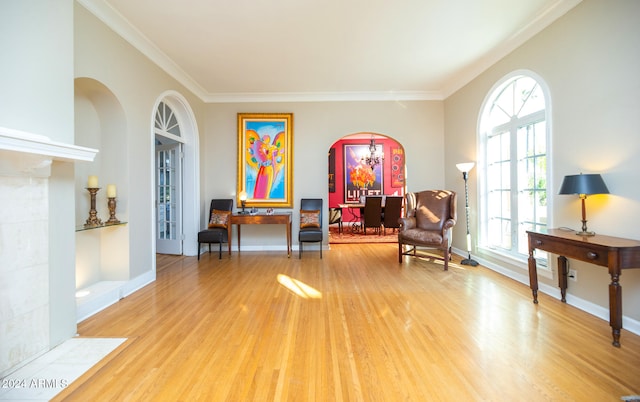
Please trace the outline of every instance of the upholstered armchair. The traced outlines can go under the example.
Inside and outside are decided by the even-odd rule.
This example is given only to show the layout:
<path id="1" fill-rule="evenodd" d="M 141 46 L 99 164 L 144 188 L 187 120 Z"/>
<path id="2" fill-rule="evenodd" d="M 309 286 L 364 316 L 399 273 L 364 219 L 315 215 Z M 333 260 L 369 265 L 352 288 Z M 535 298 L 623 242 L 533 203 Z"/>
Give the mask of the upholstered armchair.
<path id="1" fill-rule="evenodd" d="M 406 198 L 406 216 L 400 219 L 401 225 L 398 235 L 398 250 L 399 260 L 401 264 L 404 255 L 421 256 L 416 253 L 416 249 L 420 247 L 441 250 L 443 254 L 443 258 L 429 253 L 429 257 L 444 260 L 444 270 L 448 270 L 448 263 L 451 257 L 450 235 L 451 229 L 456 223 L 457 218 L 456 205 L 457 196 L 455 192 L 444 190 L 428 190 L 419 192 L 407 193 Z M 405 246 L 412 247 L 405 252 Z"/>
<path id="2" fill-rule="evenodd" d="M 232 212 L 233 204 L 233 199 L 213 199 L 210 204 L 209 217 L 207 228 L 198 233 L 198 261 L 200 258 L 200 248 L 202 243 L 208 243 L 209 247 L 209 253 L 211 253 L 211 243 L 218 243 L 219 247 L 219 260 L 222 256 L 222 243 L 228 243 L 229 255 L 231 254 L 231 246 L 229 240 L 231 232 L 230 216 Z"/>

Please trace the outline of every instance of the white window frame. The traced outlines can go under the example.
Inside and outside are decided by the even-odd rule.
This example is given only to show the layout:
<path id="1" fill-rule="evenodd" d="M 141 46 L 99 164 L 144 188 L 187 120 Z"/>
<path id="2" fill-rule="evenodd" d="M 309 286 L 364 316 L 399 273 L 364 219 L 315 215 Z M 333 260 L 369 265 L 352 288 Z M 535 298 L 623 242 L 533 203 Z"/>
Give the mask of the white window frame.
<path id="1" fill-rule="evenodd" d="M 536 81 L 540 87 L 544 96 L 545 106 L 544 110 L 546 131 L 546 149 L 547 217 L 547 227 L 553 227 L 552 217 L 553 203 L 552 191 L 555 187 L 553 182 L 552 151 L 552 105 L 549 87 L 539 75 L 529 70 L 516 70 L 506 75 L 496 82 L 486 95 L 481 107 L 478 122 L 477 136 L 479 145 L 477 158 L 478 164 L 478 187 L 477 191 L 478 197 L 478 249 L 487 255 L 520 267 L 526 269 L 528 255 L 518 254 L 516 245 L 512 245 L 512 249 L 508 251 L 488 246 L 486 242 L 488 226 L 488 199 L 486 191 L 487 183 L 486 179 L 487 171 L 486 151 L 487 139 L 486 132 L 492 131 L 493 127 L 486 127 L 488 113 L 497 93 L 517 77 L 526 76 Z M 536 251 L 536 260 L 538 261 L 539 273 L 549 278 L 552 274 L 547 259 L 547 253 Z M 517 208 L 517 196 L 512 198 L 512 208 Z M 512 168 L 512 174 L 516 171 L 517 163 L 513 163 Z M 523 120 L 535 117 L 532 115 L 526 115 Z M 517 221 L 512 227 L 512 231 L 517 229 Z M 516 147 L 513 143 L 512 149 Z"/>

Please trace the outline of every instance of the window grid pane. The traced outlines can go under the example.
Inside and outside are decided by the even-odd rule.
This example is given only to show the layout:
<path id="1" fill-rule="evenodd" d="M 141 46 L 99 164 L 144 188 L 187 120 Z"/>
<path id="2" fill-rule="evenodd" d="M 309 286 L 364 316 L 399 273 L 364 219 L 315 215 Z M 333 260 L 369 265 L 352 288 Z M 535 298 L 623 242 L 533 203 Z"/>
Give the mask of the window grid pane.
<path id="1" fill-rule="evenodd" d="M 176 156 L 176 150 L 169 150 L 167 151 L 158 151 L 158 172 L 157 176 L 159 180 L 158 187 L 158 239 L 165 240 L 176 240 L 176 205 L 174 201 L 175 185 L 174 187 L 175 177 L 175 169 L 173 168 Z"/>
<path id="2" fill-rule="evenodd" d="M 494 100 L 487 104 L 488 111 L 484 115 L 488 122 L 485 140 L 485 161 L 482 193 L 487 203 L 481 211 L 485 215 L 481 222 L 486 222 L 487 227 L 480 230 L 484 237 L 480 240 L 484 245 L 518 255 L 528 256 L 527 230 L 540 230 L 547 226 L 547 168 L 546 163 L 547 143 L 547 129 L 545 121 L 545 110 L 544 94 L 540 85 L 533 78 L 521 76 L 513 79 L 495 92 Z M 511 147 L 516 154 L 511 156 Z"/>

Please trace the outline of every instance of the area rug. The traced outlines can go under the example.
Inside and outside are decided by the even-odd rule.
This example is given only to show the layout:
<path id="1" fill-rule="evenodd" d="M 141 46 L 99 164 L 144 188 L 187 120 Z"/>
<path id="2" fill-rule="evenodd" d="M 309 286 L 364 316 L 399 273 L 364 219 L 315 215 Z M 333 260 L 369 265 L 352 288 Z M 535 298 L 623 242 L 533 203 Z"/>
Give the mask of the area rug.
<path id="1" fill-rule="evenodd" d="M 353 231 L 351 225 L 348 225 L 346 221 L 343 225 L 343 229 L 342 233 L 339 233 L 339 229 L 337 225 L 329 225 L 329 243 L 339 244 L 340 243 L 397 243 L 398 239 L 397 234 L 393 229 L 387 229 L 386 236 L 383 231 L 376 233 L 371 228 L 367 229 L 367 235 L 364 235 L 361 230 L 359 231 Z"/>

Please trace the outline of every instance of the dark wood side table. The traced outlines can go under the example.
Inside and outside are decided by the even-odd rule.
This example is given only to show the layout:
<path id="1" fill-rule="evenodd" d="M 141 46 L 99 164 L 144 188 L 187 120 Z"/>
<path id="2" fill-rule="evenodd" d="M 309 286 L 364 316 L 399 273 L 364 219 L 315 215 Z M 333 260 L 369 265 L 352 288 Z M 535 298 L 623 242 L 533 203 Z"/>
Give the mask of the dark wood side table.
<path id="1" fill-rule="evenodd" d="M 286 213 L 275 213 L 270 215 L 266 214 L 257 214 L 253 215 L 249 214 L 232 214 L 230 220 L 230 225 L 237 224 L 237 231 L 238 251 L 240 251 L 241 225 L 246 224 L 284 224 L 286 227 L 287 251 L 288 258 L 291 256 L 292 241 L 292 237 L 291 233 L 292 229 L 292 215 L 291 211 Z M 229 236 L 229 247 L 231 247 L 231 236 Z"/>
<path id="2" fill-rule="evenodd" d="M 528 262 L 530 285 L 533 295 L 533 302 L 538 304 L 537 295 L 538 290 L 537 269 L 534 254 L 535 249 L 546 251 L 558 255 L 558 275 L 562 302 L 566 302 L 567 274 L 567 258 L 579 260 L 608 268 L 611 279 L 609 286 L 609 299 L 610 325 L 612 329 L 613 345 L 620 348 L 620 332 L 622 328 L 622 292 L 619 280 L 622 269 L 640 268 L 640 241 L 601 235 L 589 236 L 578 236 L 573 231 L 557 229 L 549 229 L 545 232 L 527 231 L 529 252 Z"/>

